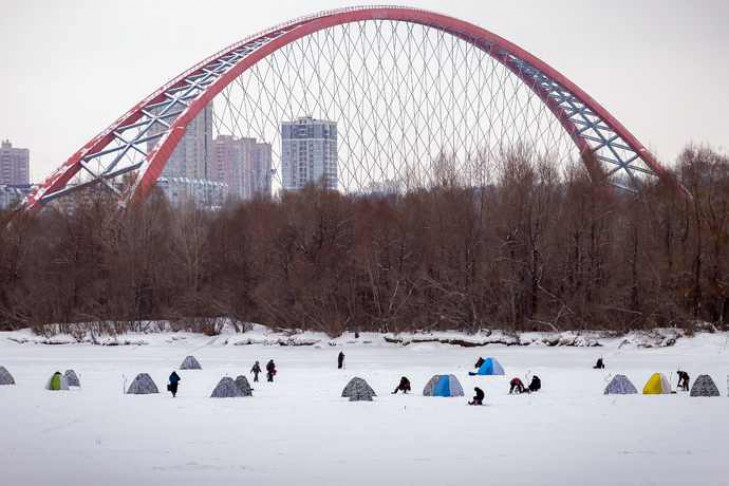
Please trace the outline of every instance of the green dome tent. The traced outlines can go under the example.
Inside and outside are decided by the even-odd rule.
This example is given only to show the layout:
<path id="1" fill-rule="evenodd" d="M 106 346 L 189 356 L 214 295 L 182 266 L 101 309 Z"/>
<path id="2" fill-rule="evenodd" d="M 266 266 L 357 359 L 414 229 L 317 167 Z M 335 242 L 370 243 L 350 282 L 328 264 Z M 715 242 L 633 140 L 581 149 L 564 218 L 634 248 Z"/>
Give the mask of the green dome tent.
<path id="1" fill-rule="evenodd" d="M 65 376 L 61 372 L 57 371 L 52 376 L 46 386 L 46 389 L 52 391 L 65 391 L 69 390 L 68 382 Z"/>

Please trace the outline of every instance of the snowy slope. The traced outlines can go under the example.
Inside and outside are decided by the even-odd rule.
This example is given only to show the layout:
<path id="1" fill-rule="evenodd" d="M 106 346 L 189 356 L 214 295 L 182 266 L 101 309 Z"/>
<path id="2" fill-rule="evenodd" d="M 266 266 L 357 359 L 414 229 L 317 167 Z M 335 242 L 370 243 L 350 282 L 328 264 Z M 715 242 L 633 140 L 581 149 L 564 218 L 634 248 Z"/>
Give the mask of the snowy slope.
<path id="1" fill-rule="evenodd" d="M 556 484 L 565 485 L 676 484 L 729 484 L 729 403 L 726 379 L 729 368 L 728 335 L 716 334 L 679 339 L 674 346 L 647 350 L 618 339 L 601 340 L 600 348 L 495 345 L 473 348 L 414 342 L 406 346 L 385 343 L 382 336 L 363 334 L 358 341 L 348 335 L 335 341 L 314 333 L 295 336 L 309 346 L 274 346 L 282 336 L 257 328 L 251 333 L 213 337 L 179 333 L 120 336 L 118 347 L 83 344 L 34 345 L 37 338 L 26 332 L 0 333 L 0 363 L 13 374 L 18 385 L 0 387 L 0 483 L 12 485 L 238 484 L 274 485 L 403 484 Z M 723 396 L 712 399 L 690 398 L 686 395 L 605 397 L 602 392 L 612 373 L 625 373 L 639 389 L 655 370 L 674 375 L 679 366 L 694 378 L 701 373 L 711 373 Z M 220 376 L 246 373 L 257 358 L 262 364 L 274 357 L 280 370 L 275 384 L 256 383 L 253 399 L 208 399 Z M 179 395 L 130 396 L 122 394 L 125 376 L 128 384 L 138 372 L 148 372 L 163 391 L 169 374 L 190 353 L 200 359 L 203 371 L 183 371 Z M 434 373 L 455 373 L 469 396 L 476 385 L 485 388 L 487 407 L 467 407 L 464 399 L 425 398 L 420 395 L 425 382 Z M 365 377 L 379 395 L 373 403 L 351 403 L 339 397 L 343 387 L 352 376 Z M 42 388 L 53 371 L 74 368 L 82 381 L 82 391 L 50 393 Z M 508 396 L 508 378 L 532 373 L 542 377 L 544 391 L 530 396 Z M 497 357 L 506 368 L 506 377 L 467 377 L 467 373 L 479 355 Z M 389 395 L 402 374 L 412 379 L 414 395 Z M 336 370 L 336 355 L 342 348 L 346 354 L 346 370 Z M 598 356 L 604 356 L 607 370 L 590 369 Z"/>

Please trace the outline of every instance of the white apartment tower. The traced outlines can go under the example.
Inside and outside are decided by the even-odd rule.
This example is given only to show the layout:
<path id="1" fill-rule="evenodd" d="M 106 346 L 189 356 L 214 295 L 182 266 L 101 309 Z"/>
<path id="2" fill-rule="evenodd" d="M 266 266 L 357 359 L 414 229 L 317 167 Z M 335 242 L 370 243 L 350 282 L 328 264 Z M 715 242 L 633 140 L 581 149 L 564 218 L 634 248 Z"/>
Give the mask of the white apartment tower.
<path id="1" fill-rule="evenodd" d="M 337 122 L 322 120 L 317 120 L 309 116 L 293 121 L 284 121 L 281 128 L 282 138 L 282 169 L 283 189 L 288 190 L 298 190 L 309 184 L 322 184 L 329 189 L 337 189 L 338 179 Z"/>

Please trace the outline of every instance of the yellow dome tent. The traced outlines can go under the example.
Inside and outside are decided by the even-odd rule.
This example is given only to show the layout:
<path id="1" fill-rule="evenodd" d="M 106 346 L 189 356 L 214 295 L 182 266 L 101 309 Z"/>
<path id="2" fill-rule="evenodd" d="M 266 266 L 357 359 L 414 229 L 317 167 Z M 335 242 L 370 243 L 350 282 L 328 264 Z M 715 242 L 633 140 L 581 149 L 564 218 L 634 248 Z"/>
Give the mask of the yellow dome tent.
<path id="1" fill-rule="evenodd" d="M 664 374 L 658 373 L 654 373 L 650 378 L 645 385 L 643 389 L 643 394 L 671 394 L 671 387 L 670 383 Z"/>

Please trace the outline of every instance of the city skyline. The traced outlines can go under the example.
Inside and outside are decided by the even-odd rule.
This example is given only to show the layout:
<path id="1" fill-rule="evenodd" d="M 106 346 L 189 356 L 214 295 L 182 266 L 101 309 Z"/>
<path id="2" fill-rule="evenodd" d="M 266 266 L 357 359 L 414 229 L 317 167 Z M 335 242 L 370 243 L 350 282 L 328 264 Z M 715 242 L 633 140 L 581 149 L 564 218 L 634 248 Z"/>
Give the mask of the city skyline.
<path id="1" fill-rule="evenodd" d="M 193 9 L 191 0 L 181 0 L 172 20 L 165 2 L 150 4 L 134 0 L 113 11 L 125 33 L 121 36 L 108 35 L 107 10 L 103 3 L 80 1 L 53 3 L 31 1 L 6 4 L 0 23 L 0 43 L 14 47 L 5 51 L 0 88 L 6 95 L 0 135 L 34 151 L 30 180 L 39 183 L 95 134 L 175 74 L 240 38 L 286 19 L 342 5 L 338 2 L 316 0 L 305 4 L 285 0 L 277 10 L 214 0 L 207 10 Z M 598 4 L 562 0 L 558 2 L 484 3 L 464 0 L 456 0 L 445 5 L 433 0 L 414 2 L 405 0 L 400 3 L 438 11 L 469 20 L 521 45 L 575 80 L 637 134 L 664 164 L 670 165 L 686 143 L 709 143 L 725 152 L 728 144 L 724 123 L 717 114 L 729 109 L 722 86 L 729 73 L 729 65 L 714 60 L 729 58 L 729 36 L 722 22 L 729 14 L 729 3 L 714 0 L 698 4 L 680 1 L 620 3 L 607 9 Z M 589 38 L 611 38 L 609 43 L 591 43 L 587 36 L 556 34 L 551 26 L 566 20 L 575 25 L 590 25 Z M 133 17 L 136 10 L 143 9 L 150 18 L 164 20 L 152 34 Z M 674 69 L 679 58 L 689 64 L 687 69 Z M 222 18 L 214 13 L 223 8 L 232 13 Z M 88 42 L 88 38 L 104 38 L 104 44 Z M 52 41 L 52 53 L 44 47 Z M 84 26 L 69 30 L 68 25 Z M 351 5 L 368 2 L 344 2 Z"/>

